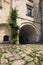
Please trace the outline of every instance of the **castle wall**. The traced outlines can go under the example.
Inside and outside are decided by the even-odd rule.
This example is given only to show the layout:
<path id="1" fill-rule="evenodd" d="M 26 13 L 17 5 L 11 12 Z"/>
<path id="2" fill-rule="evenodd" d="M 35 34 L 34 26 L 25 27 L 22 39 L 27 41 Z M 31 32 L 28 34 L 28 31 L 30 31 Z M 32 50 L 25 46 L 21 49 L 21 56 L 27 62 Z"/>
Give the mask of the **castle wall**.
<path id="1" fill-rule="evenodd" d="M 3 23 L 7 23 L 7 21 L 10 15 L 10 1 L 12 0 L 4 0 L 6 1 L 2 0 L 2 9 L 0 9 L 0 24 Z"/>
<path id="2" fill-rule="evenodd" d="M 0 26 L 1 24 L 7 24 L 9 22 L 7 21 L 9 19 L 10 16 L 11 6 L 12 6 L 13 9 L 15 9 L 15 6 L 17 9 L 18 10 L 18 18 L 17 18 L 17 23 L 20 28 L 20 30 L 24 25 L 29 25 L 30 27 L 33 27 L 33 29 L 35 29 L 36 30 L 37 37 L 36 38 L 37 38 L 37 42 L 39 42 L 41 36 L 41 16 L 40 16 L 41 14 L 40 14 L 40 10 L 39 10 L 39 0 L 36 1 L 36 0 L 33 0 L 33 2 L 31 2 L 27 0 L 12 0 L 12 5 L 11 5 L 11 0 L 6 0 L 4 1 L 4 0 L 2 0 L 2 9 L 0 9 Z M 7 35 L 11 35 L 9 34 L 9 31 L 6 30 L 9 30 L 9 28 L 6 27 L 6 29 L 5 29 L 5 27 L 0 27 L 0 41 L 2 41 L 3 40 L 3 35 L 6 35 L 7 34 Z M 32 16 L 27 16 L 27 4 L 29 6 L 32 8 Z M 42 13 L 43 13 L 43 9 L 42 9 Z M 42 17 L 42 20 L 43 20 L 43 17 Z M 5 30 L 7 33 L 5 33 Z M 43 16 L 43 14 L 42 15 Z M 4 32 L 2 33 L 2 32 Z M 43 4 L 42 5 L 43 5 Z M 43 8 L 43 7 L 42 7 Z M 43 25 L 43 24 L 42 24 Z M 43 27 L 43 26 L 42 26 Z M 32 37 L 33 37 L 33 36 Z"/>
<path id="3" fill-rule="evenodd" d="M 11 4 L 10 1 L 12 0 L 4 0 L 6 1 L 2 0 L 2 8 L 0 8 L 0 43 L 4 41 L 4 36 L 7 35 L 10 37 L 10 33 L 11 33 L 8 25 L 7 25 L 9 17 L 10 17 L 10 8 Z M 9 37 L 9 39 L 10 39 L 10 38 Z"/>
<path id="4" fill-rule="evenodd" d="M 12 4 L 13 3 L 12 5 L 13 9 L 16 7 L 18 11 L 18 14 L 17 23 L 20 28 L 21 29 L 23 25 L 27 25 L 28 24 L 29 25 L 34 27 L 35 29 L 36 27 L 37 35 L 37 42 L 39 42 L 40 38 L 40 33 L 41 35 L 40 28 L 41 30 L 40 25 L 40 19 L 38 14 L 38 18 L 37 20 L 37 15 L 39 11 L 38 10 L 39 0 L 35 1 L 37 0 L 33 0 L 34 2 L 33 3 L 27 0 L 13 0 Z M 26 15 L 27 13 L 27 5 L 32 6 L 33 7 L 32 10 L 32 15 L 33 17 L 28 16 Z M 37 3 L 37 7 L 36 5 Z M 36 6 L 34 6 L 34 5 L 35 5 Z M 36 7 L 36 8 L 35 9 L 35 7 Z M 30 25 L 30 24 L 31 24 L 32 25 Z"/>

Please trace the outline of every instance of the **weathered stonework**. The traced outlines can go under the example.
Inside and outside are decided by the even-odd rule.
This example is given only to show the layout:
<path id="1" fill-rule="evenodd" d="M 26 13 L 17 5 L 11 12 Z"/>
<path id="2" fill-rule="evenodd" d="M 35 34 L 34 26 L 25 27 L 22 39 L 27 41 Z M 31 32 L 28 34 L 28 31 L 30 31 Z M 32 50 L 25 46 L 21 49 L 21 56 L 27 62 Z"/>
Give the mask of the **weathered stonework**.
<path id="1" fill-rule="evenodd" d="M 5 35 L 10 36 L 11 31 L 10 33 L 10 27 L 8 25 L 8 21 L 7 20 L 9 19 L 10 15 L 10 5 L 11 7 L 10 2 L 12 0 L 5 0 L 7 1 L 2 0 L 2 9 L 0 9 L 0 43 L 4 41 L 4 36 L 7 36 Z M 10 38 L 9 39 L 10 41 Z"/>
<path id="2" fill-rule="evenodd" d="M 29 43 L 29 42 L 39 42 L 41 37 L 41 13 L 40 13 L 40 9 L 39 9 L 39 0 L 36 1 L 36 0 L 33 0 L 33 2 L 31 2 L 27 0 L 6 0 L 5 2 L 4 0 L 2 0 L 2 9 L 0 9 L 0 25 L 3 24 L 3 27 L 2 26 L 0 26 L 0 42 L 3 42 L 3 36 L 6 35 L 10 36 L 11 34 L 10 34 L 11 32 L 9 32 L 9 30 L 10 28 L 8 28 L 9 26 L 7 25 L 8 22 L 7 21 L 9 18 L 10 17 L 11 6 L 14 9 L 16 7 L 18 11 L 18 18 L 17 18 L 17 23 L 20 28 L 20 30 L 19 30 L 19 42 L 20 42 L 20 39 L 21 37 L 20 36 L 21 36 L 21 33 L 23 35 L 23 38 L 24 38 L 24 36 L 25 36 L 25 38 L 26 38 L 26 36 L 29 37 L 27 38 L 28 39 L 28 42 L 27 43 Z M 28 5 L 32 7 L 32 15 L 33 17 L 31 17 L 26 15 L 27 14 L 27 5 Z M 43 14 L 42 14 L 42 19 L 43 19 Z M 11 1 L 12 1 L 12 5 L 11 5 Z M 42 13 L 43 13 L 43 9 L 42 9 Z M 7 26 L 4 26 L 6 24 Z M 27 41 L 26 39 L 24 41 L 26 40 Z M 8 1 L 6 2 L 6 1 Z M 42 4 L 43 5 L 43 3 Z M 5 28 L 7 28 L 5 29 Z M 21 32 L 21 31 L 23 31 Z M 26 31 L 28 31 L 26 32 Z M 8 32 L 6 33 L 6 32 Z M 43 7 L 42 7 L 43 8 Z M 7 26 L 8 26 L 8 27 Z M 27 29 L 28 28 L 28 29 Z M 25 32 L 25 33 L 24 33 Z M 28 34 L 27 33 L 28 33 Z M 26 36 L 25 36 L 26 35 Z"/>

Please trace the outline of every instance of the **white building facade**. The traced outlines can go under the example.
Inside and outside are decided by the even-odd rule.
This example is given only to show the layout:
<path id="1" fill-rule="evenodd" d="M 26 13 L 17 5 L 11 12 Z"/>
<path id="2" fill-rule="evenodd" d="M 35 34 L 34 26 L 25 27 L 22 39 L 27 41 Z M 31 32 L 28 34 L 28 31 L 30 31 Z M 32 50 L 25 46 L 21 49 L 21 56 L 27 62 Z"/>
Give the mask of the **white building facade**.
<path id="1" fill-rule="evenodd" d="M 38 14 L 40 13 L 39 6 L 39 0 L 35 1 L 37 0 L 1 0 L 2 2 L 2 3 L 0 7 L 0 42 L 7 41 L 9 41 L 10 40 L 11 32 L 10 26 L 8 26 L 8 20 L 10 17 L 11 6 L 13 9 L 16 7 L 18 11 L 18 14 L 17 23 L 20 28 L 19 33 L 19 41 L 18 39 L 19 43 L 29 43 L 33 42 L 31 43 L 36 42 L 40 42 L 41 34 L 41 23 L 40 25 L 41 21 L 41 16 Z"/>

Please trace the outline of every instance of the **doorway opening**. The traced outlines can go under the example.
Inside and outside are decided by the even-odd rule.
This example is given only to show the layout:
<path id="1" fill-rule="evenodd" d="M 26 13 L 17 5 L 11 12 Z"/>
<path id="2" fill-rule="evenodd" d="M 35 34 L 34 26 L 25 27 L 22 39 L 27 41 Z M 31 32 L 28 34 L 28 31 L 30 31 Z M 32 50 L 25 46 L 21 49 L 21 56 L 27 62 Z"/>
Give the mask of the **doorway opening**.
<path id="1" fill-rule="evenodd" d="M 9 41 L 9 36 L 5 35 L 3 38 L 3 41 Z"/>
<path id="2" fill-rule="evenodd" d="M 19 36 L 19 43 L 21 44 L 25 44 L 32 43 L 36 42 L 37 36 L 36 29 L 30 25 L 25 25 L 20 29 Z"/>

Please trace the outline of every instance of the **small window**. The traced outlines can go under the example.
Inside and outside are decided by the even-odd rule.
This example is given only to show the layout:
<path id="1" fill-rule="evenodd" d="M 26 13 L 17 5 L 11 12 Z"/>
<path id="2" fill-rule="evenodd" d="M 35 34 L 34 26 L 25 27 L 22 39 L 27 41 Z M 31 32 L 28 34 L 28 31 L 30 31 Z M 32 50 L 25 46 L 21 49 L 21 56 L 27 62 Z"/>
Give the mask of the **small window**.
<path id="1" fill-rule="evenodd" d="M 27 14 L 28 16 L 32 16 L 32 8 L 28 6 L 27 7 Z"/>
<path id="2" fill-rule="evenodd" d="M 28 8 L 27 11 L 27 15 L 30 16 L 32 15 L 32 10 Z"/>
<path id="3" fill-rule="evenodd" d="M 0 9 L 2 9 L 2 0 L 0 0 Z"/>
<path id="4" fill-rule="evenodd" d="M 27 1 L 33 2 L 33 0 L 29 0 Z"/>

